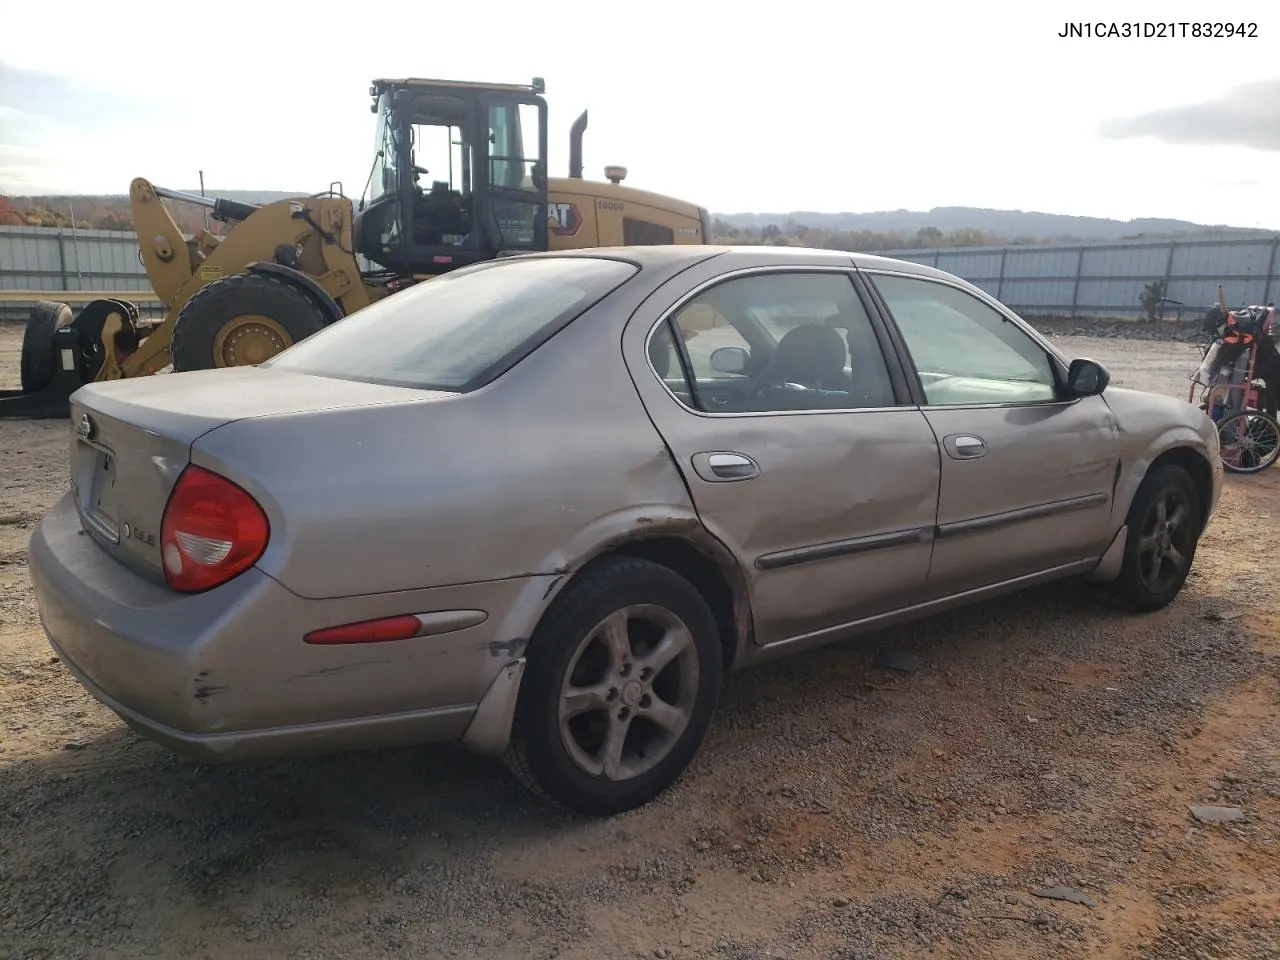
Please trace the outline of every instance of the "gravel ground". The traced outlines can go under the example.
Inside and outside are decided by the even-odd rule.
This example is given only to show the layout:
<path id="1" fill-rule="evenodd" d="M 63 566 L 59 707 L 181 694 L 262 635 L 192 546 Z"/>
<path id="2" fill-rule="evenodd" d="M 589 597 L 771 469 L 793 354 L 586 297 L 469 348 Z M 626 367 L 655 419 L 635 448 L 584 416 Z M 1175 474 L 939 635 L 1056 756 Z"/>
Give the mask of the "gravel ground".
<path id="1" fill-rule="evenodd" d="M 408 749 L 228 768 L 194 765 L 131 733 L 72 680 L 41 637 L 24 564 L 31 525 L 65 487 L 66 422 L 0 424 L 0 958 L 250 957 L 745 958 L 1051 957 L 1266 958 L 1280 957 L 1280 598 L 1273 586 L 1280 474 L 1228 479 L 1223 513 L 1205 537 L 1187 591 L 1169 610 L 1139 619 L 1112 609 L 1081 588 L 1048 587 L 734 676 L 707 744 L 682 783 L 648 808 L 592 822 L 550 811 L 528 796 L 497 765 L 449 748 Z M 1108 363 L 1115 382 L 1182 396 L 1199 354 L 1187 343 L 1064 336 L 1067 350 Z M 1194 803 L 1239 804 L 1243 821 L 1200 824 L 1187 811 Z M 921 657 L 914 673 L 875 667 L 880 649 L 906 650 Z M 1033 895 L 1056 885 L 1083 895 L 1084 904 Z"/>

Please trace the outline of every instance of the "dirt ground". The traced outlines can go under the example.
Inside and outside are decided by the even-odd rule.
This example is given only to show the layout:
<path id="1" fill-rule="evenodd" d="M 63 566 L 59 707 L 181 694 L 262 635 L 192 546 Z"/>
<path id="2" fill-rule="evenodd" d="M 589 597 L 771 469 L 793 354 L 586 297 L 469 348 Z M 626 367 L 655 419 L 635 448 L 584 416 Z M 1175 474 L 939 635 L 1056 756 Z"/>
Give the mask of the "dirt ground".
<path id="1" fill-rule="evenodd" d="M 1167 611 L 1141 618 L 1118 612 L 1081 587 L 1048 587 L 734 676 L 706 746 L 681 784 L 650 806 L 606 821 L 587 821 L 548 810 L 527 796 L 497 764 L 451 749 L 409 749 L 229 768 L 196 766 L 131 733 L 72 680 L 41 637 L 24 559 L 31 526 L 65 488 L 67 422 L 0 422 L 0 958 L 250 957 L 741 958 L 1208 958 L 1280 958 L 1280 594 L 1273 585 L 1280 565 L 1280 472 L 1228 480 L 1222 513 L 1204 537 L 1186 593 Z M 1199 355 L 1186 343 L 1066 338 L 1068 351 L 1107 362 L 1116 382 L 1183 396 Z M 1239 805 L 1243 820 L 1200 824 L 1188 811 L 1193 803 Z M 877 668 L 879 650 L 907 651 L 921 658 L 913 673 Z M 1052 886 L 1070 887 L 1084 903 L 1034 896 Z M 12 338 L 0 361 L 17 367 Z"/>

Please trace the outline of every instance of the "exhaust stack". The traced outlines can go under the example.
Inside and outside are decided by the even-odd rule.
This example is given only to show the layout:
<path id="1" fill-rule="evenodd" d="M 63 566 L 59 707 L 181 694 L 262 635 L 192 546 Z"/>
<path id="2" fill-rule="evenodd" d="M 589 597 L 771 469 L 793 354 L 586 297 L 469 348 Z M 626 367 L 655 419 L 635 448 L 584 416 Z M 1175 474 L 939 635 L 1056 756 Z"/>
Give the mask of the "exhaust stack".
<path id="1" fill-rule="evenodd" d="M 584 110 L 571 127 L 570 134 L 570 145 L 569 178 L 583 179 L 582 137 L 588 122 L 588 112 Z"/>

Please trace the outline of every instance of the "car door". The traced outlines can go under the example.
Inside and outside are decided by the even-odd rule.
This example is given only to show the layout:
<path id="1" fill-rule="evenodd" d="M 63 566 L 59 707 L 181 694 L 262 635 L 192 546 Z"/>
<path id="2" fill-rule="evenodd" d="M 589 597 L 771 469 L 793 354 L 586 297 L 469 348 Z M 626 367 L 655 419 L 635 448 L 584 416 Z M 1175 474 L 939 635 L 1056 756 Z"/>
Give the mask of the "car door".
<path id="1" fill-rule="evenodd" d="M 939 482 L 939 452 L 931 429 L 920 411 L 899 401 L 906 398 L 905 376 L 885 358 L 884 326 L 877 327 L 856 290 L 850 260 L 837 268 L 764 265 L 725 274 L 735 255 L 724 255 L 683 273 L 659 289 L 631 319 L 624 335 L 624 352 L 641 397 L 685 479 L 702 522 L 736 556 L 749 585 L 756 643 L 770 644 L 802 639 L 816 641 L 844 624 L 909 604 L 927 578 Z"/>
<path id="2" fill-rule="evenodd" d="M 1015 317 L 954 283 L 920 275 L 864 270 L 892 319 L 916 374 L 922 410 L 943 449 L 937 537 L 924 599 L 947 596 L 1059 570 L 1086 559 L 1101 557 L 1110 539 L 1110 521 L 1121 439 L 1115 419 L 1101 395 L 1064 400 L 1065 368 Z"/>

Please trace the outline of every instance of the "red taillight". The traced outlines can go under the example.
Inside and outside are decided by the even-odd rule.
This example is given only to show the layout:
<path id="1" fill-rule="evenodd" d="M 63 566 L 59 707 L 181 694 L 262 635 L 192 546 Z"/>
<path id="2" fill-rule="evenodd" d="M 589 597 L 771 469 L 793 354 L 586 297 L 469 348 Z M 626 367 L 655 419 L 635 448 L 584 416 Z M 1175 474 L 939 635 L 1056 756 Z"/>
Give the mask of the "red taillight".
<path id="1" fill-rule="evenodd" d="M 401 615 L 316 630 L 305 635 L 304 642 L 312 644 L 343 644 L 392 641 L 412 638 L 424 628 L 417 616 Z"/>
<path id="2" fill-rule="evenodd" d="M 268 519 L 259 504 L 243 489 L 225 478 L 195 465 L 188 465 L 180 476 L 166 506 L 161 527 L 161 545 L 165 578 L 171 588 L 184 592 L 199 592 L 224 583 L 253 565 L 265 550 L 269 536 Z"/>

